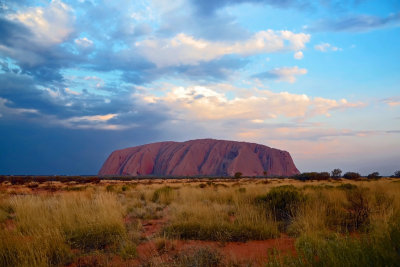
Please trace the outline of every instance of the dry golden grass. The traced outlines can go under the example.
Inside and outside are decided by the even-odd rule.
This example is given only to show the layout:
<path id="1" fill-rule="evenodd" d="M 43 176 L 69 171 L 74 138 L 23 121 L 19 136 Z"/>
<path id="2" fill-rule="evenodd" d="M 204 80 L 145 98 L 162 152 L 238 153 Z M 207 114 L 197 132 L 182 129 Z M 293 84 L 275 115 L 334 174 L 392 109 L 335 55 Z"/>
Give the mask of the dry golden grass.
<path id="1" fill-rule="evenodd" d="M 83 185 L 53 182 L 32 186 L 0 184 L 0 266 L 45 266 L 64 265 L 81 260 L 95 251 L 109 260 L 116 255 L 123 262 L 129 262 L 136 254 L 136 246 L 144 242 L 154 241 L 160 254 L 171 251 L 165 247 L 176 239 L 192 239 L 219 242 L 261 240 L 278 237 L 282 232 L 297 238 L 297 249 L 304 262 L 295 257 L 286 259 L 286 264 L 280 256 L 268 263 L 274 265 L 319 266 L 337 264 L 332 257 L 336 257 L 342 261 L 354 262 L 347 258 L 352 252 L 359 257 L 364 257 L 363 264 L 368 260 L 376 264 L 379 259 L 389 267 L 398 258 L 396 242 L 400 243 L 400 181 L 393 179 L 383 179 L 371 181 L 312 181 L 304 182 L 287 179 L 275 179 L 261 180 L 245 179 L 235 180 L 200 179 L 196 180 L 148 180 L 128 182 L 114 181 L 103 181 L 99 184 L 87 184 Z M 172 262 L 158 262 L 166 265 L 179 262 L 180 266 L 200 259 L 183 253 Z M 146 235 L 145 223 L 156 219 L 162 220 L 162 226 L 154 233 Z M 295 205 L 288 207 L 280 205 L 290 201 L 286 187 L 300 196 Z M 217 259 L 220 265 L 229 264 L 214 255 L 209 254 L 211 262 Z M 200 251 L 198 255 L 208 255 L 208 251 Z M 314 263 L 314 257 L 322 260 Z M 348 239 L 349 235 L 358 237 Z M 334 253 L 341 253 L 341 258 Z"/>

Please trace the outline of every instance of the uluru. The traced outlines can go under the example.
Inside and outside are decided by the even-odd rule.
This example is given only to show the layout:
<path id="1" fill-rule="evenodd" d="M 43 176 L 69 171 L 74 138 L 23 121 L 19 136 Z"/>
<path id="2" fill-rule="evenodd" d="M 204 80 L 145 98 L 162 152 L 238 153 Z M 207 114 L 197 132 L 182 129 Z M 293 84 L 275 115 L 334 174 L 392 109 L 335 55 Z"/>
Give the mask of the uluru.
<path id="1" fill-rule="evenodd" d="M 241 172 L 243 176 L 264 176 L 266 171 L 267 175 L 284 176 L 291 176 L 299 173 L 293 161 L 289 152 L 254 143 L 208 139 L 200 139 L 183 142 L 171 142 L 173 141 L 153 143 L 119 150 L 112 152 L 99 171 L 99 175 L 123 175 L 138 176 L 143 175 L 166 176 L 232 176 L 237 172 Z"/>

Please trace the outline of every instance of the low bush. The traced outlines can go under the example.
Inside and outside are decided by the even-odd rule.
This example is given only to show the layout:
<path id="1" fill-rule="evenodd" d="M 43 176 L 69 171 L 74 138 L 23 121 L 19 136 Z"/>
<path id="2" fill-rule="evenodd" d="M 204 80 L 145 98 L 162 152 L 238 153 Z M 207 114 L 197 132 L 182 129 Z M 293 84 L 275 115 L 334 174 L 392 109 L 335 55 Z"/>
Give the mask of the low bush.
<path id="1" fill-rule="evenodd" d="M 349 203 L 347 209 L 348 213 L 347 220 L 348 218 L 347 227 L 348 231 L 357 230 L 361 228 L 369 224 L 370 211 L 368 200 L 366 196 L 366 189 L 362 188 L 357 188 L 359 189 L 351 190 L 346 192 L 346 196 Z"/>
<path id="2" fill-rule="evenodd" d="M 379 172 L 374 172 L 370 174 L 366 177 L 369 179 L 377 179 L 381 178 L 381 175 L 380 177 Z"/>
<path id="3" fill-rule="evenodd" d="M 330 174 L 327 172 L 319 172 L 321 173 L 315 172 L 308 172 L 300 174 L 294 176 L 293 178 L 299 180 L 303 181 L 314 180 L 326 180 L 330 179 Z"/>
<path id="4" fill-rule="evenodd" d="M 355 172 L 346 172 L 343 176 L 344 178 L 352 180 L 356 180 L 361 178 L 361 175 L 359 173 Z"/>
<path id="5" fill-rule="evenodd" d="M 256 203 L 265 204 L 274 216 L 276 220 L 280 221 L 289 222 L 291 218 L 295 216 L 300 204 L 305 200 L 305 195 L 293 186 L 291 185 L 289 186 L 281 186 L 272 188 L 265 196 L 260 196 L 256 198 Z"/>

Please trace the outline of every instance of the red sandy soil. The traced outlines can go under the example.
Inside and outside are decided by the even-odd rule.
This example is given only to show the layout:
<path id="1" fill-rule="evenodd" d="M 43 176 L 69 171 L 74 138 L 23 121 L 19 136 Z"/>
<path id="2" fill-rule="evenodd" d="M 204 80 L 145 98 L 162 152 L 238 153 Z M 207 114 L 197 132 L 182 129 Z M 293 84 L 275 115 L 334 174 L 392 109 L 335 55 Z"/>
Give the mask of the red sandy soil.
<path id="1" fill-rule="evenodd" d="M 207 247 L 218 250 L 226 259 L 234 262 L 244 264 L 250 262 L 262 265 L 262 263 L 268 261 L 268 254 L 275 249 L 281 253 L 286 254 L 296 254 L 294 243 L 295 239 L 284 235 L 279 238 L 259 241 L 237 242 L 229 242 L 223 243 L 212 241 L 184 240 L 175 240 L 170 242 L 167 246 L 167 250 L 158 252 L 155 243 L 151 241 L 140 244 L 137 248 L 139 262 L 144 262 L 150 258 L 155 257 L 160 257 L 160 259 L 165 261 L 171 256 L 180 251 L 184 251 L 196 248 Z"/>
<path id="2" fill-rule="evenodd" d="M 134 263 L 138 265 L 142 263 L 148 262 L 149 259 L 160 263 L 168 261 L 177 253 L 195 248 L 207 247 L 215 249 L 223 255 L 226 260 L 245 265 L 245 264 L 250 262 L 260 266 L 268 260 L 268 254 L 270 253 L 275 249 L 284 255 L 289 254 L 296 254 L 295 245 L 294 246 L 295 239 L 282 234 L 280 238 L 259 241 L 237 242 L 225 242 L 190 240 L 172 240 L 167 242 L 164 249 L 158 252 L 156 243 L 149 239 L 160 232 L 162 228 L 168 221 L 166 217 L 160 219 L 146 220 L 142 222 L 143 228 L 143 238 L 147 238 L 149 240 L 142 243 L 137 246 L 138 259 Z"/>
<path id="3" fill-rule="evenodd" d="M 8 219 L 4 221 L 4 229 L 10 231 L 15 230 L 16 228 L 15 221 L 11 219 Z"/>
<path id="4" fill-rule="evenodd" d="M 166 224 L 168 220 L 166 217 L 163 217 L 159 219 L 144 220 L 142 223 L 143 232 L 142 237 L 147 238 L 149 238 L 153 236 L 157 233 L 160 232 L 162 227 Z"/>

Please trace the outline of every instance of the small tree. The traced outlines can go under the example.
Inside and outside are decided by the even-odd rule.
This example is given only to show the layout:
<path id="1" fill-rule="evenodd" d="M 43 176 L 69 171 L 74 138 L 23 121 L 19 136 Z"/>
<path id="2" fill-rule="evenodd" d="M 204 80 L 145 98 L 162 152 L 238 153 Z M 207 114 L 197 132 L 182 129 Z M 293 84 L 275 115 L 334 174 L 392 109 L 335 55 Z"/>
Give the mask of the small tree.
<path id="1" fill-rule="evenodd" d="M 236 172 L 234 175 L 235 178 L 237 179 L 241 178 L 242 174 L 241 172 Z"/>
<path id="2" fill-rule="evenodd" d="M 373 179 L 380 178 L 379 173 L 380 172 L 374 172 L 370 174 L 366 177 L 369 179 Z"/>
<path id="3" fill-rule="evenodd" d="M 342 170 L 337 168 L 337 169 L 332 170 L 331 175 L 333 178 L 340 178 L 342 173 Z"/>
<path id="4" fill-rule="evenodd" d="M 396 171 L 395 170 L 394 176 L 400 178 L 400 170 Z"/>
<path id="5" fill-rule="evenodd" d="M 266 178 L 268 176 L 268 172 L 267 171 L 263 171 L 263 174 Z"/>
<path id="6" fill-rule="evenodd" d="M 344 178 L 352 180 L 358 179 L 362 176 L 359 173 L 355 172 L 346 172 L 343 176 Z"/>

